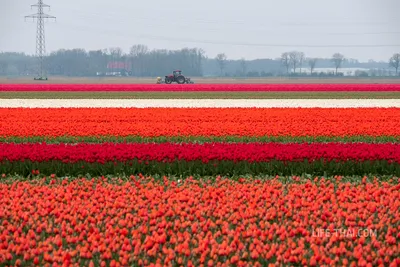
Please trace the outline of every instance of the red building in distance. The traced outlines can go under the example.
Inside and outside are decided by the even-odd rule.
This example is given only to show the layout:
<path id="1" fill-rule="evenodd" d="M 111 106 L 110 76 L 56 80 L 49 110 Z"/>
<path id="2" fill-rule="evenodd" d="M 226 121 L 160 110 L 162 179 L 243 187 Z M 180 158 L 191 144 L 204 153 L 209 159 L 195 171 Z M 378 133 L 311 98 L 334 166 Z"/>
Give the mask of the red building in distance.
<path id="1" fill-rule="evenodd" d="M 131 76 L 132 74 L 132 66 L 130 62 L 118 61 L 107 62 L 107 70 L 105 73 L 99 72 L 97 72 L 96 76 Z"/>
<path id="2" fill-rule="evenodd" d="M 116 61 L 112 62 L 108 62 L 107 65 L 107 69 L 111 71 L 122 71 L 120 70 L 131 71 L 132 69 L 132 67 L 130 62 Z"/>

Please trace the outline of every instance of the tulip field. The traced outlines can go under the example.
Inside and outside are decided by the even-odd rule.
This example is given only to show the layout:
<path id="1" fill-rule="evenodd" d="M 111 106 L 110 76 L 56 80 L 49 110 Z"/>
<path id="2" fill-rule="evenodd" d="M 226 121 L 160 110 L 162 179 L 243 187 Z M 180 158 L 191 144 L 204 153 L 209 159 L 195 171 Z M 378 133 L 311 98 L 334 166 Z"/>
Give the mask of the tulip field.
<path id="1" fill-rule="evenodd" d="M 174 84 L 167 85 L 157 84 L 48 84 L 0 84 L 0 99 L 12 99 L 16 98 L 21 99 L 400 99 L 400 84 L 284 84 L 192 84 L 188 85 Z"/>
<path id="2" fill-rule="evenodd" d="M 77 84 L 40 84 L 36 85 L 26 84 L 0 84 L 0 92 L 8 91 L 39 92 L 59 91 L 66 92 L 71 92 L 75 91 L 88 92 L 92 91 L 95 92 L 101 91 L 114 92 L 128 91 L 145 92 L 171 92 L 175 91 L 192 92 L 200 92 L 215 91 L 230 92 L 234 91 L 247 92 L 261 91 L 266 92 L 270 91 L 285 92 L 307 92 L 311 91 L 322 92 L 352 92 L 357 91 L 376 92 L 383 91 L 390 92 L 400 92 L 400 84 L 313 84 L 193 84 L 189 85 L 175 84 L 168 85 L 150 84 Z"/>
<path id="3" fill-rule="evenodd" d="M 392 84 L 225 84 L 157 85 L 0 84 L 0 266 L 302 266 L 400 266 L 400 85 Z"/>

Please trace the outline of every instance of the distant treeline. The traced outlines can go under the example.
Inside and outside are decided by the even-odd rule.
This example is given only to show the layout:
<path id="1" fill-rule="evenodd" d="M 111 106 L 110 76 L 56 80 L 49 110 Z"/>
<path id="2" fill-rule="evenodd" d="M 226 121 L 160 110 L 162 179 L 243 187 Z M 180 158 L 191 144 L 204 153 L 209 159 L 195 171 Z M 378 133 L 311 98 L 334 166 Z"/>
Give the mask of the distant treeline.
<path id="1" fill-rule="evenodd" d="M 310 59 L 300 52 L 301 57 L 291 60 L 297 64 L 294 68 L 290 67 L 290 52 L 282 54 L 280 58 L 273 59 L 239 60 L 232 60 L 222 52 L 215 58 L 208 58 L 203 50 L 198 48 L 186 48 L 178 50 L 150 50 L 146 45 L 133 45 L 128 53 L 123 52 L 121 48 L 114 48 L 92 51 L 87 51 L 83 49 L 73 49 L 69 50 L 63 49 L 53 52 L 47 56 L 45 62 L 47 75 L 78 76 L 85 77 L 98 75 L 99 73 L 116 72 L 122 70 L 110 68 L 110 63 L 118 62 L 130 67 L 124 69 L 126 75 L 140 77 L 147 77 L 162 76 L 170 73 L 176 69 L 182 70 L 185 75 L 190 76 L 264 77 L 273 76 L 301 76 L 310 75 L 310 69 L 312 63 L 313 76 L 341 76 L 340 68 L 362 68 L 369 69 L 369 71 L 359 71 L 355 75 L 364 76 L 387 76 L 394 75 L 395 71 L 391 69 L 388 62 L 379 62 L 371 61 L 363 63 L 353 59 L 344 59 L 337 73 L 326 73 L 318 72 L 318 68 L 335 68 L 335 62 L 330 58 L 316 58 Z M 8 53 L 0 53 L 0 76 L 17 76 L 36 75 L 37 61 L 34 56 L 21 53 Z M 288 58 L 285 64 L 284 58 L 285 54 Z"/>

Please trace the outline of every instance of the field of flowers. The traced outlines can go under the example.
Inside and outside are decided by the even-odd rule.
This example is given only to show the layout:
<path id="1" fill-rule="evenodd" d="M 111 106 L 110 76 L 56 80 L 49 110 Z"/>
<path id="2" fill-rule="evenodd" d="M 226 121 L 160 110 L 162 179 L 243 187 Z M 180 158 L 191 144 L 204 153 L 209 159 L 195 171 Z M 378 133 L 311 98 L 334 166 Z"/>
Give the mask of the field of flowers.
<path id="1" fill-rule="evenodd" d="M 287 92 L 303 91 L 302 92 L 316 91 L 319 92 L 334 92 L 365 91 L 369 92 L 382 91 L 400 92 L 400 84 L 314 84 L 193 84 L 189 85 L 183 84 L 172 84 L 168 85 L 164 84 L 93 84 L 43 84 L 39 85 L 23 84 L 0 84 L 0 91 L 18 91 L 31 92 L 38 91 L 42 92 L 53 91 L 62 91 L 66 92 L 77 91 L 81 91 L 85 92 L 92 91 L 106 91 L 110 92 L 115 91 L 119 92 L 123 91 L 152 92 L 162 91 L 169 92 L 179 91 L 188 92 L 198 91 L 202 92 L 217 91 L 229 92 L 236 91 L 247 92 L 264 91 Z"/>
<path id="2" fill-rule="evenodd" d="M 0 99 L 50 99 L 54 100 L 71 99 L 90 99 L 94 100 L 99 99 L 113 99 L 117 100 L 132 99 L 154 99 L 158 100 L 185 99 L 225 99 L 229 100 L 234 99 L 247 99 L 251 100 L 260 99 L 335 99 L 400 99 L 400 84 L 366 84 L 362 85 L 358 84 L 293 84 L 196 84 L 186 85 L 172 84 L 168 85 L 162 84 L 115 84 L 111 85 L 93 84 L 38 84 L 34 85 L 24 84 L 0 84 Z"/>
<path id="3" fill-rule="evenodd" d="M 75 107 L 51 106 L 29 107 L 36 99 L 0 99 L 0 266 L 320 266 L 400 266 L 400 108 L 398 99 L 389 99 L 394 106 L 380 107 L 216 107 L 209 101 L 207 107 Z M 99 92 L 140 91 L 247 92 L 265 91 L 300 92 L 400 92 L 400 85 L 196 85 L 0 85 L 0 92 Z"/>

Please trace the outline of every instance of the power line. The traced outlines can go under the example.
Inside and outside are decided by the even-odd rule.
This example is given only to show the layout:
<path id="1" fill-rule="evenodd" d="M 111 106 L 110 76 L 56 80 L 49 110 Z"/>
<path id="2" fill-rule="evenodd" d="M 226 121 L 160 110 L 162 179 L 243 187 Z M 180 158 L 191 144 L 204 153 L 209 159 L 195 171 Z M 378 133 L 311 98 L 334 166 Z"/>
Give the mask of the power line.
<path id="1" fill-rule="evenodd" d="M 264 29 L 269 28 L 277 29 L 269 24 L 269 27 L 257 25 L 253 25 L 250 27 L 246 26 L 243 22 L 231 22 L 217 22 L 211 24 L 220 26 L 224 25 L 227 26 L 230 24 L 234 24 L 236 28 L 231 28 L 228 30 L 238 31 L 239 27 L 241 26 L 245 28 L 247 32 L 251 32 L 267 34 L 272 35 L 281 36 L 289 34 L 312 35 L 343 36 L 366 35 L 395 35 L 400 34 L 400 31 L 390 31 L 384 32 L 380 31 L 370 32 L 327 32 L 325 27 L 323 33 L 307 32 L 301 32 L 297 29 L 292 32 L 288 33 L 282 32 L 282 30 L 278 33 L 270 31 Z M 174 25 L 179 25 L 179 28 L 184 28 L 193 30 L 197 30 L 195 28 L 184 23 L 178 21 L 174 21 L 175 17 L 167 20 L 159 17 L 155 18 L 136 16 L 133 17 L 128 20 L 123 17 L 119 17 L 111 15 L 103 15 L 99 13 L 83 13 L 75 12 L 75 15 L 82 18 L 86 20 L 94 18 L 94 19 L 102 17 L 102 20 L 107 19 L 113 22 L 119 22 L 123 24 L 131 23 L 133 19 L 134 20 L 145 21 L 144 26 L 155 26 L 160 27 L 171 28 L 171 24 Z M 227 31 L 226 29 L 216 28 L 205 28 L 203 27 L 199 29 L 210 32 L 219 32 L 223 33 Z M 323 26 L 319 23 L 310 23 L 308 24 L 294 23 L 293 26 Z M 281 24 L 287 26 L 292 25 L 289 23 L 287 24 Z M 197 22 L 197 20 L 193 20 L 193 22 Z"/>
<path id="2" fill-rule="evenodd" d="M 158 36 L 142 35 L 138 36 L 145 38 L 171 41 L 186 42 L 198 43 L 211 44 L 225 45 L 242 46 L 247 46 L 270 47 L 288 47 L 311 48 L 356 48 L 387 47 L 400 47 L 400 44 L 396 44 L 392 45 L 391 44 L 373 45 L 362 44 L 350 45 L 313 45 L 291 44 L 276 44 L 256 43 L 234 42 L 214 41 L 206 40 L 184 39 L 171 38 L 167 37 Z"/>
<path id="3" fill-rule="evenodd" d="M 253 27 L 248 29 L 246 27 L 246 32 L 249 32 L 263 34 L 267 34 L 271 36 L 284 36 L 289 34 L 292 35 L 302 35 L 335 36 L 346 36 L 369 35 L 399 35 L 400 31 L 391 31 L 383 32 L 385 31 L 365 32 L 324 32 L 320 33 L 312 32 L 302 32 L 298 30 L 291 32 L 287 32 L 281 31 L 277 32 L 265 30 L 265 27 Z M 237 27 L 233 28 L 224 29 L 210 28 L 204 28 L 198 29 L 201 31 L 221 33 L 232 32 L 236 32 L 241 29 Z M 157 22 L 158 21 L 152 21 L 143 25 L 148 27 L 153 26 L 167 28 L 171 28 L 171 25 L 166 24 L 161 21 Z M 179 25 L 180 29 L 188 29 L 193 31 L 198 30 L 193 27 L 186 25 Z M 129 21 L 122 19 L 114 20 L 112 22 L 119 22 L 125 24 Z M 87 21 L 89 17 L 83 16 L 79 16 Z M 172 22 L 173 25 L 178 25 L 177 23 Z M 172 21 L 167 21 L 170 23 Z M 134 24 L 138 26 L 140 25 Z"/>
<path id="4" fill-rule="evenodd" d="M 103 31 L 105 30 L 99 30 L 95 28 L 85 30 L 80 26 L 71 26 L 67 25 L 67 27 L 74 28 L 80 31 L 91 32 L 95 31 L 110 34 L 115 34 L 119 36 L 126 36 L 140 38 L 156 40 L 160 40 L 174 42 L 190 43 L 205 44 L 226 45 L 235 46 L 242 46 L 265 47 L 279 47 L 302 48 L 359 48 L 394 47 L 400 47 L 400 44 L 373 44 L 369 45 L 367 44 L 333 45 L 315 45 L 293 44 L 277 44 L 257 43 L 235 42 L 231 42 L 208 40 L 204 40 L 184 38 L 173 38 L 162 36 L 143 34 L 127 34 L 126 32 L 122 33 L 115 30 Z"/>
<path id="5" fill-rule="evenodd" d="M 39 61 L 38 70 L 38 77 L 35 78 L 35 80 L 47 80 L 46 73 L 45 75 L 44 61 L 44 57 L 46 53 L 45 37 L 45 33 L 44 26 L 45 19 L 54 19 L 57 17 L 46 14 L 45 14 L 43 9 L 46 7 L 50 8 L 50 6 L 46 4 L 43 3 L 43 0 L 38 0 L 38 4 L 31 5 L 31 7 L 37 7 L 38 11 L 36 14 L 25 16 L 25 20 L 27 18 L 37 19 L 36 45 L 36 57 L 37 57 Z"/>
<path id="6" fill-rule="evenodd" d="M 321 18 L 321 20 L 313 21 L 302 21 L 280 22 L 277 23 L 269 21 L 265 21 L 269 26 L 319 26 L 324 25 L 324 26 L 332 24 L 333 26 L 345 24 L 346 26 L 353 25 L 385 25 L 394 24 L 398 23 L 398 17 L 392 17 L 386 18 L 386 21 L 371 21 L 370 19 L 367 21 L 355 21 L 353 17 L 343 17 L 335 21 L 328 21 L 324 18 Z M 174 17 L 169 16 L 145 17 L 140 15 L 140 16 L 135 15 L 129 19 L 147 20 L 151 21 L 160 20 L 166 22 L 176 21 L 180 23 L 184 23 L 191 22 L 205 24 L 233 24 L 231 25 L 245 24 L 248 20 L 218 20 L 212 19 L 196 18 L 190 17 L 190 19 L 182 17 L 172 16 Z M 81 13 L 80 14 L 103 18 L 107 17 L 110 18 L 121 17 L 119 13 L 112 12 L 108 11 L 108 14 L 103 13 L 89 12 L 82 12 L 82 10 L 74 9 L 69 9 L 75 14 Z M 126 10 L 126 7 L 122 6 L 120 8 Z M 262 23 L 263 21 L 257 21 L 258 24 Z M 262 25 L 263 27 L 268 25 Z M 113 6 L 116 7 L 115 3 Z"/>

